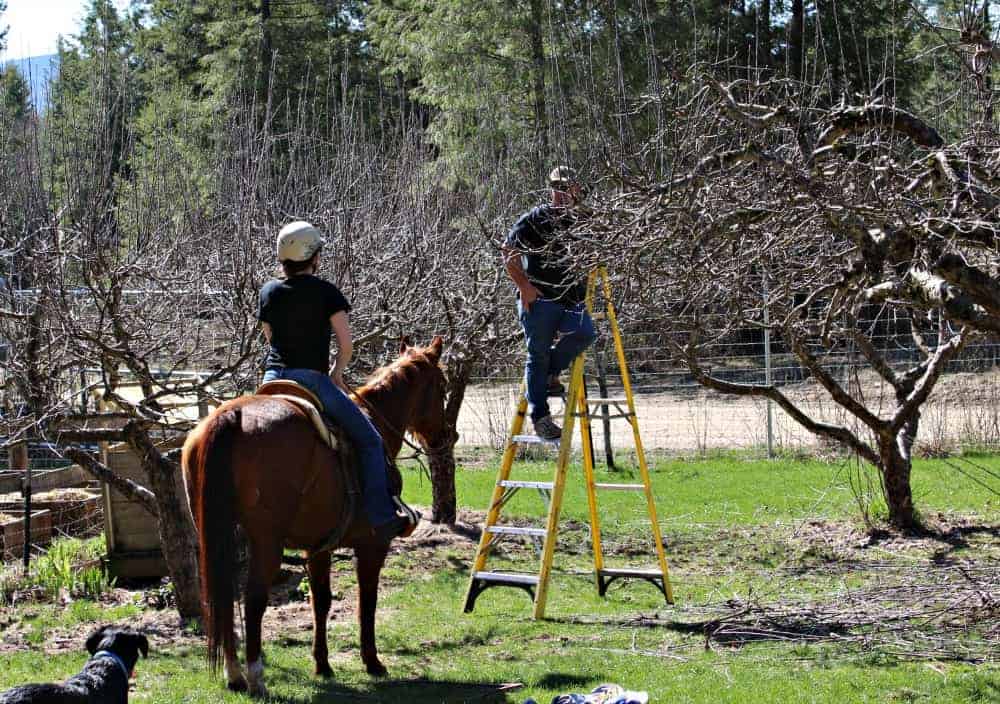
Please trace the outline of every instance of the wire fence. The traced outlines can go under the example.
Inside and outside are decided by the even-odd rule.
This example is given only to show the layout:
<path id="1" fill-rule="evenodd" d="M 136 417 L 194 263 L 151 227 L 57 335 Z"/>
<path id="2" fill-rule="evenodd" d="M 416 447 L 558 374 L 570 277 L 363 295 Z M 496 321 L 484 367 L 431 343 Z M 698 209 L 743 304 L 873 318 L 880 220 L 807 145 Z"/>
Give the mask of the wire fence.
<path id="1" fill-rule="evenodd" d="M 815 452 L 826 444 L 801 426 L 776 405 L 764 399 L 727 395 L 705 388 L 667 352 L 663 334 L 634 319 L 623 323 L 623 340 L 643 444 L 648 449 L 676 453 L 736 450 L 767 452 Z M 947 367 L 922 410 L 916 450 L 930 455 L 951 453 L 960 448 L 1000 450 L 1000 344 L 984 341 L 968 345 Z M 766 340 L 761 330 L 749 329 L 728 336 L 702 358 L 703 367 L 713 375 L 730 382 L 749 384 L 772 383 L 812 418 L 851 427 L 864 439 L 869 431 L 839 405 L 779 341 Z M 460 444 L 503 448 L 521 388 L 524 349 L 508 357 L 508 362 L 472 379 L 459 420 Z M 824 368 L 854 397 L 885 419 L 897 404 L 894 389 L 880 378 L 857 351 L 849 348 L 825 352 Z M 609 332 L 605 333 L 588 353 L 587 379 L 588 397 L 623 397 L 624 391 Z M 871 337 L 876 347 L 898 370 L 918 364 L 920 352 L 908 337 L 890 330 Z M 633 448 L 632 432 L 625 421 L 610 422 L 610 444 L 616 448 Z M 605 444 L 604 425 L 599 419 L 592 421 L 592 432 L 597 449 Z M 599 364 L 603 364 L 607 388 L 603 393 L 598 389 Z M 558 416 L 563 406 L 556 402 L 551 408 Z"/>

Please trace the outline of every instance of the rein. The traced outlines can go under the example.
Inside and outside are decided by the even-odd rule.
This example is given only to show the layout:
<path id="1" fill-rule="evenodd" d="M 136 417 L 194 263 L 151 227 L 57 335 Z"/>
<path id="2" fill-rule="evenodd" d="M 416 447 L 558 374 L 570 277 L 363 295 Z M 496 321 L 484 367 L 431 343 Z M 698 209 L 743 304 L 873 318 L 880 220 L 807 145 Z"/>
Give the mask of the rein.
<path id="1" fill-rule="evenodd" d="M 405 431 L 398 428 L 387 419 L 385 415 L 376 408 L 366 399 L 358 394 L 356 389 L 345 381 L 345 385 L 352 396 L 363 404 L 370 415 L 376 417 L 386 429 L 400 436 L 401 442 L 413 450 L 414 455 L 400 459 L 415 459 L 425 474 L 429 477 L 429 471 L 421 459 L 421 455 L 425 455 L 429 458 L 434 455 L 439 455 L 447 449 L 447 443 L 443 442 L 437 446 L 425 449 L 419 447 L 406 438 Z M 387 460 L 394 462 L 395 460 L 386 454 Z"/>
<path id="2" fill-rule="evenodd" d="M 400 437 L 402 444 L 404 444 L 414 451 L 413 460 L 422 455 L 432 455 L 439 454 L 447 449 L 447 442 L 445 441 L 437 446 L 424 449 L 417 446 L 406 438 L 405 429 L 398 428 L 381 412 L 370 402 L 358 393 L 356 388 L 345 381 L 343 381 L 349 393 L 363 404 L 368 411 L 370 415 L 376 417 L 382 424 L 386 428 Z"/>

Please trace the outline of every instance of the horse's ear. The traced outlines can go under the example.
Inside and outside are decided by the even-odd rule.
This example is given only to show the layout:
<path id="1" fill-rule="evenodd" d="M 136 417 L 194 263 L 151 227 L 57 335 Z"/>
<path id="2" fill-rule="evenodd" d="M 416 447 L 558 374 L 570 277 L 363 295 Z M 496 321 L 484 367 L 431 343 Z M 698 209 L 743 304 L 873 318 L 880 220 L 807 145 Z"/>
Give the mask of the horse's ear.
<path id="1" fill-rule="evenodd" d="M 436 335 L 433 339 L 428 349 L 428 355 L 436 358 L 440 358 L 443 345 L 443 339 L 440 335 Z"/>
<path id="2" fill-rule="evenodd" d="M 400 339 L 400 344 L 399 353 L 401 354 L 405 353 L 408 347 L 412 346 L 412 342 L 409 336 L 403 335 Z"/>

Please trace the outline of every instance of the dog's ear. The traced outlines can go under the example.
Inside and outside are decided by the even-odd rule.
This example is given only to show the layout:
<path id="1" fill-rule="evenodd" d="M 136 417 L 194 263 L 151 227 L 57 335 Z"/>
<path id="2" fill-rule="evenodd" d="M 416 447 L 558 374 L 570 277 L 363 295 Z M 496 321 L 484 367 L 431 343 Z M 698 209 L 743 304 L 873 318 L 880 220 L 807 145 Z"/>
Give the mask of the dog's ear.
<path id="1" fill-rule="evenodd" d="M 104 638 L 109 626 L 103 626 L 91 633 L 86 642 L 85 646 L 87 650 L 91 655 L 95 654 Z"/>
<path id="2" fill-rule="evenodd" d="M 136 637 L 137 646 L 139 650 L 144 658 L 148 658 L 148 650 L 149 646 L 147 636 L 138 633 L 135 637 Z"/>
<path id="3" fill-rule="evenodd" d="M 402 354 L 406 352 L 408 347 L 412 346 L 412 342 L 411 338 L 407 335 L 401 335 L 400 340 L 399 353 Z"/>

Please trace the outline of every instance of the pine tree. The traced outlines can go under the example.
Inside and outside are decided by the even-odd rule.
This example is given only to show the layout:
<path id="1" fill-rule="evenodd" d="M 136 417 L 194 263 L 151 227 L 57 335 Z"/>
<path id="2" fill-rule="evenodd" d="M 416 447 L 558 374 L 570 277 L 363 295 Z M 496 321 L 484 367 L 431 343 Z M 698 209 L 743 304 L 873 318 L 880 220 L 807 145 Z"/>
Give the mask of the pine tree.
<path id="1" fill-rule="evenodd" d="M 6 47 L 6 38 L 10 27 L 0 24 L 0 51 L 3 51 Z M 6 0 L 0 0 L 0 18 L 6 12 L 7 6 Z"/>

